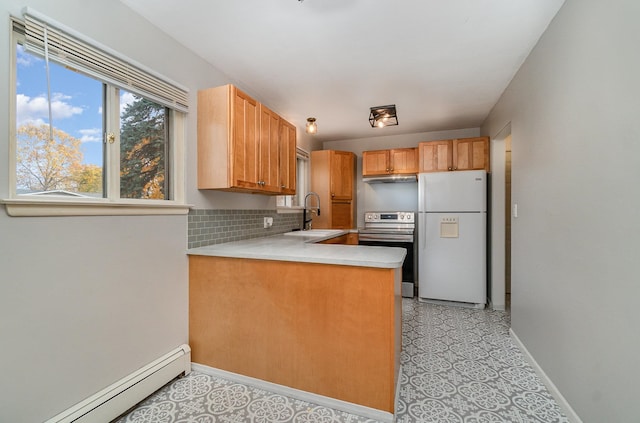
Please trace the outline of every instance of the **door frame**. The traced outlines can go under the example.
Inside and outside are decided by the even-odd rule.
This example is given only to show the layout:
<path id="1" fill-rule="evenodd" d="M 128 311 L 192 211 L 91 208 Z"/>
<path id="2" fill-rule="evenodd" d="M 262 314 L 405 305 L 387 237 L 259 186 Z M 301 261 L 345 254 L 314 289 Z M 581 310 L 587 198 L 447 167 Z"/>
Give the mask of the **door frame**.
<path id="1" fill-rule="evenodd" d="M 505 240 L 506 222 L 505 202 L 506 158 L 506 138 L 511 135 L 511 121 L 495 135 L 491 137 L 490 146 L 491 180 L 491 201 L 490 228 L 491 250 L 490 273 L 490 303 L 493 310 L 505 310 L 506 306 L 506 244 Z"/>

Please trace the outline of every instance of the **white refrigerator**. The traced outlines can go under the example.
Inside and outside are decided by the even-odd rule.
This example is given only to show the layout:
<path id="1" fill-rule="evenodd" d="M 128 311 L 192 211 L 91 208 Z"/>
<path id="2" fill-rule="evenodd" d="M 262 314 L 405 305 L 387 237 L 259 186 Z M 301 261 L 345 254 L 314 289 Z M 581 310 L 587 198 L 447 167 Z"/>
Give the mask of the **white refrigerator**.
<path id="1" fill-rule="evenodd" d="M 440 300 L 466 304 L 481 309 L 486 305 L 486 263 L 487 246 L 486 237 L 487 215 L 487 173 L 483 171 L 460 171 L 425 173 L 419 174 L 418 194 L 418 262 L 419 298 L 427 300 Z"/>

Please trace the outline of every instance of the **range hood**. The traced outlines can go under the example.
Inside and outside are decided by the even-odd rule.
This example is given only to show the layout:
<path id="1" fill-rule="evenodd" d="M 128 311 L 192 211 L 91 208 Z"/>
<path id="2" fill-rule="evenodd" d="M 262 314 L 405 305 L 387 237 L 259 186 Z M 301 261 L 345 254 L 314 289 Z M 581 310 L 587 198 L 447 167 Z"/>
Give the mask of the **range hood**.
<path id="1" fill-rule="evenodd" d="M 376 183 L 398 183 L 413 182 L 417 182 L 417 175 L 383 175 L 380 176 L 363 177 L 362 181 L 369 184 Z"/>

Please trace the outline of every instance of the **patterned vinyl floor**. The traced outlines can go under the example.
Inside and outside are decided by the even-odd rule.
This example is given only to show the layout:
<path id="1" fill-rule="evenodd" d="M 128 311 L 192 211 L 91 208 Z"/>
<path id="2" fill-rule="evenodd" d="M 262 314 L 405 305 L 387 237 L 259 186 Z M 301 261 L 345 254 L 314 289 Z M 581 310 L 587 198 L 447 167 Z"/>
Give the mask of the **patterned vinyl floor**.
<path id="1" fill-rule="evenodd" d="M 401 385 L 396 414 L 396 422 L 491 423 L 536 423 L 569 422 L 509 336 L 509 314 L 505 312 L 471 309 L 422 303 L 414 299 L 403 299 L 403 340 Z M 290 398 L 245 385 L 217 378 L 193 371 L 190 375 L 176 380 L 160 390 L 117 421 L 117 423 L 230 423 L 253 422 L 260 423 L 283 422 L 308 423 L 375 423 L 372 420 Z"/>

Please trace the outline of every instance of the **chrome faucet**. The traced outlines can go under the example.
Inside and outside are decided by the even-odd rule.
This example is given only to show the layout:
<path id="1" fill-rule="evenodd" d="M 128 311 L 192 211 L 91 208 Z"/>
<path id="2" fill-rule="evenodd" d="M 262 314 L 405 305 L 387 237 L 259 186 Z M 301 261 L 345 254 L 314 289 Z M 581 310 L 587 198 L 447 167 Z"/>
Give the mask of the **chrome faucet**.
<path id="1" fill-rule="evenodd" d="M 309 217 L 315 211 L 317 216 L 321 215 L 320 214 L 320 198 L 318 194 L 314 192 L 310 192 L 304 197 L 303 212 L 303 219 L 302 230 L 311 229 L 312 217 L 307 220 L 307 200 L 309 196 L 315 196 L 317 200 L 317 207 L 314 209 L 309 209 Z M 307 227 L 308 224 L 308 229 Z"/>

